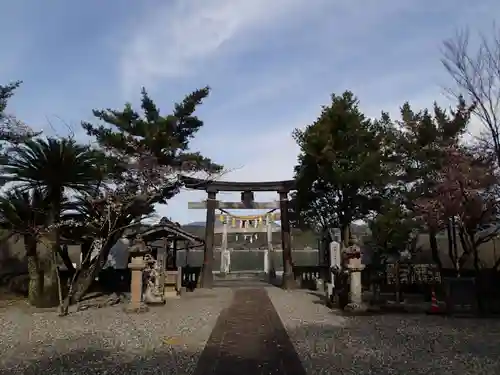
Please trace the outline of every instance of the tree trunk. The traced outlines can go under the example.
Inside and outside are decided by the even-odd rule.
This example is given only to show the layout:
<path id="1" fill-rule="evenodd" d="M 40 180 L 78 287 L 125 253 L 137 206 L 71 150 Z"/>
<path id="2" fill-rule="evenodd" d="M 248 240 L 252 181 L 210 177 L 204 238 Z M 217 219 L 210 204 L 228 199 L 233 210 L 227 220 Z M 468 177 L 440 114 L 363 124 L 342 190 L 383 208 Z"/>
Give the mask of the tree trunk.
<path id="1" fill-rule="evenodd" d="M 123 231 L 119 231 L 104 242 L 96 259 L 92 261 L 89 268 L 82 269 L 81 267 L 77 269 L 73 277 L 68 294 L 65 299 L 64 306 L 66 310 L 70 303 L 75 302 L 79 302 L 83 298 L 106 263 L 111 249 L 117 242 L 123 233 Z M 87 256 L 90 257 L 90 252 Z"/>
<path id="2" fill-rule="evenodd" d="M 477 246 L 474 246 L 473 250 L 473 260 L 474 268 L 477 274 L 479 275 L 480 270 L 480 266 L 479 255 Z"/>
<path id="3" fill-rule="evenodd" d="M 454 255 L 454 242 L 457 238 L 453 235 L 452 228 L 452 223 L 451 218 L 449 218 L 447 224 L 447 229 L 448 249 L 448 255 L 450 259 L 454 265 L 458 263 Z"/>
<path id="4" fill-rule="evenodd" d="M 37 307 L 41 307 L 42 303 L 43 293 L 43 274 L 40 269 L 39 264 L 37 253 L 37 243 L 36 239 L 31 236 L 24 236 L 24 242 L 28 265 L 29 282 L 28 291 L 28 300 L 31 305 Z"/>
<path id="5" fill-rule="evenodd" d="M 88 269 L 82 270 L 78 274 L 75 280 L 73 287 L 73 291 L 72 302 L 77 302 L 81 301 L 90 288 L 94 282 L 99 273 L 102 268 L 102 266 L 99 267 L 99 263 L 97 259 L 91 265 Z"/>
<path id="6" fill-rule="evenodd" d="M 349 243 L 351 235 L 350 230 L 350 222 L 346 222 L 348 223 L 341 224 L 341 240 L 342 248 L 344 249 L 350 245 L 350 243 Z"/>
<path id="7" fill-rule="evenodd" d="M 500 265 L 500 258 L 496 260 L 495 263 L 491 269 L 491 270 L 496 271 L 497 271 L 497 269 Z"/>
<path id="8" fill-rule="evenodd" d="M 50 260 L 51 265 L 48 271 L 44 273 L 44 282 L 43 280 L 44 288 L 43 294 L 44 298 L 44 303 L 48 307 L 54 307 L 58 306 L 60 302 L 59 299 L 59 283 L 58 279 L 59 279 L 57 270 L 57 266 L 53 265 L 54 261 Z"/>
<path id="9" fill-rule="evenodd" d="M 60 257 L 68 271 L 73 272 L 75 271 L 75 268 L 69 256 L 68 250 L 68 246 L 65 244 L 62 248 L 58 245 L 56 249 L 57 253 Z"/>
<path id="10" fill-rule="evenodd" d="M 57 262 L 57 255 L 60 250 L 59 231 L 56 226 L 49 231 L 48 236 L 49 244 L 48 244 L 50 256 L 49 257 L 49 265 L 50 263 L 49 271 L 44 274 L 44 295 L 47 305 L 52 306 L 60 306 L 62 309 L 62 291 Z M 56 189 L 51 195 L 52 208 L 50 209 L 48 224 L 53 226 L 59 222 L 60 214 L 60 203 L 62 199 L 62 189 Z"/>
<path id="11" fill-rule="evenodd" d="M 437 265 L 439 270 L 442 270 L 442 264 L 439 253 L 437 239 L 436 234 L 437 236 L 436 230 L 433 228 L 429 228 L 429 240 L 431 251 L 432 257 L 435 264 Z"/>
<path id="12" fill-rule="evenodd" d="M 81 263 L 80 267 L 85 269 L 90 267 L 91 255 L 92 241 L 86 240 L 81 244 Z"/>
<path id="13" fill-rule="evenodd" d="M 84 268 L 79 267 L 73 275 L 70 283 L 68 292 L 63 302 L 63 305 L 61 311 L 61 316 L 66 316 L 68 313 L 69 307 L 72 302 L 81 300 L 91 284 L 94 279 L 90 278 L 90 285 L 89 283 L 85 290 L 85 286 L 87 285 L 87 273 L 91 272 L 90 268 Z"/>

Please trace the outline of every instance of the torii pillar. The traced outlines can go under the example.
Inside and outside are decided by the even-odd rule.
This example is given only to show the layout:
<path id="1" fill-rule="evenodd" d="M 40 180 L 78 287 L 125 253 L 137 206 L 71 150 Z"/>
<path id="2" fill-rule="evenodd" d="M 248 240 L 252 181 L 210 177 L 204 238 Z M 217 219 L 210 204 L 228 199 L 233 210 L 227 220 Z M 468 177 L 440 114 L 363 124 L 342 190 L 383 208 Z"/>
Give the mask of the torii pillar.
<path id="1" fill-rule="evenodd" d="M 200 279 L 200 286 L 203 288 L 213 288 L 213 269 L 214 247 L 215 225 L 215 213 L 217 206 L 217 199 L 216 201 L 217 190 L 210 187 L 207 188 L 206 216 L 205 239 L 204 259 Z"/>
<path id="2" fill-rule="evenodd" d="M 289 207 L 288 202 L 288 195 L 289 191 L 281 189 L 278 190 L 280 201 L 280 211 L 281 233 L 282 246 L 283 264 L 282 287 L 284 289 L 290 289 L 294 287 L 295 283 L 293 271 L 292 259 L 291 244 L 291 238 L 289 218 L 288 211 Z"/>

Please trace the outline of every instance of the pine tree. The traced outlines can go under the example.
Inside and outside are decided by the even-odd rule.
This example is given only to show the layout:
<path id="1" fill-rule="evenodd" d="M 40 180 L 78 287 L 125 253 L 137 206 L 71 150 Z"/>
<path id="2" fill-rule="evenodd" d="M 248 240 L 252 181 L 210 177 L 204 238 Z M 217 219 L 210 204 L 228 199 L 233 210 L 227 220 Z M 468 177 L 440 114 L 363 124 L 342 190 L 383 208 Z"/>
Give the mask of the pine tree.
<path id="1" fill-rule="evenodd" d="M 91 262 L 89 269 L 76 274 L 66 301 L 65 311 L 71 299 L 78 301 L 82 298 L 99 271 L 104 265 L 111 249 L 122 235 L 125 229 L 135 224 L 152 212 L 152 205 L 159 203 L 164 203 L 178 193 L 181 186 L 180 174 L 204 172 L 208 177 L 221 171 L 222 167 L 199 153 L 190 151 L 189 143 L 204 124 L 195 114 L 195 110 L 210 93 L 207 87 L 187 95 L 182 102 L 175 104 L 172 114 L 162 115 L 159 109 L 143 88 L 141 100 L 141 112 L 135 111 L 129 103 L 121 110 L 94 110 L 93 114 L 100 121 L 99 125 L 86 122 L 81 124 L 88 135 L 96 139 L 97 144 L 107 157 L 102 166 L 106 175 L 106 179 L 101 197 L 80 205 L 82 218 L 93 230 L 94 242 L 101 244 L 98 257 Z"/>
<path id="2" fill-rule="evenodd" d="M 294 197 L 296 208 L 307 221 L 318 223 L 323 227 L 340 226 L 344 243 L 348 242 L 350 224 L 355 220 L 363 218 L 379 204 L 380 189 L 384 187 L 387 182 L 388 149 L 384 147 L 388 133 L 385 122 L 379 121 L 372 121 L 364 116 L 360 110 L 358 100 L 351 92 L 347 91 L 340 96 L 332 95 L 330 105 L 324 107 L 319 118 L 303 130 L 295 129 L 294 136 L 300 148 L 299 162 L 295 169 L 295 176 L 297 180 L 297 191 Z"/>

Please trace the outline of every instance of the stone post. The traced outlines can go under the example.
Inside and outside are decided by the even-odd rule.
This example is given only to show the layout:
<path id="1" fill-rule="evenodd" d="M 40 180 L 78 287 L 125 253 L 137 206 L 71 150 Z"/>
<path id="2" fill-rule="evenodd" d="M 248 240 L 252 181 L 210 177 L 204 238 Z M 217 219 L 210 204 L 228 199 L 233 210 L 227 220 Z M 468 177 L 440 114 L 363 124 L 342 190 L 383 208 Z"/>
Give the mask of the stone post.
<path id="1" fill-rule="evenodd" d="M 222 275 L 226 275 L 230 270 L 230 253 L 228 247 L 228 219 L 227 215 L 224 215 L 223 224 L 222 243 L 220 255 L 221 259 L 220 266 L 220 271 Z"/>
<path id="2" fill-rule="evenodd" d="M 144 262 L 143 255 L 133 255 L 131 261 L 128 265 L 128 267 L 131 271 L 131 294 L 130 301 L 127 307 L 125 308 L 127 312 L 144 312 L 148 310 L 148 307 L 144 304 L 143 297 L 143 271 L 146 267 L 146 263 Z"/>
<path id="3" fill-rule="evenodd" d="M 178 266 L 177 268 L 176 287 L 177 294 L 180 296 L 182 293 L 182 267 Z"/>
<path id="4" fill-rule="evenodd" d="M 274 262 L 274 254 L 272 242 L 273 230 L 273 223 L 271 214 L 267 214 L 265 220 L 266 225 L 267 245 L 266 255 L 267 265 L 266 271 L 270 281 L 272 282 L 276 277 Z"/>
<path id="5" fill-rule="evenodd" d="M 334 241 L 330 242 L 328 252 L 329 250 L 329 265 L 330 281 L 327 285 L 327 300 L 331 305 L 336 297 L 334 297 L 335 283 L 338 272 L 340 272 L 342 265 L 340 243 L 334 240 Z"/>

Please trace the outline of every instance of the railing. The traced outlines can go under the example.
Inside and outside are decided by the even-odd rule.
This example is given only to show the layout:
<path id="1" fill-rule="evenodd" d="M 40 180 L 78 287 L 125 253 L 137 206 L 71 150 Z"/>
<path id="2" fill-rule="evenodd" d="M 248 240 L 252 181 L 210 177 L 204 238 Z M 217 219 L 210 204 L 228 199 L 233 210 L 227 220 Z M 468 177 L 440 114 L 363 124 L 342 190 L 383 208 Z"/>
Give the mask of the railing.
<path id="1" fill-rule="evenodd" d="M 266 249 L 240 250 L 236 249 L 230 251 L 230 272 L 270 272 L 271 265 L 278 274 L 283 271 L 282 253 L 281 249 L 270 252 Z M 292 257 L 294 264 L 293 270 L 295 279 L 301 288 L 314 289 L 316 284 L 316 280 L 327 276 L 328 271 L 327 267 L 319 266 L 319 255 L 318 250 L 310 249 L 304 249 L 302 250 L 292 250 Z M 203 261 L 203 250 L 192 250 L 188 252 L 182 251 L 178 251 L 177 256 L 177 264 L 182 266 L 182 286 L 192 290 L 196 288 L 201 272 Z M 220 271 L 221 259 L 221 253 L 220 249 L 215 249 L 214 254 L 213 270 L 215 274 Z"/>
<path id="2" fill-rule="evenodd" d="M 295 279 L 300 288 L 307 289 L 316 290 L 316 281 L 320 279 L 324 279 L 324 276 L 328 270 L 328 266 L 293 266 L 294 279 Z"/>
<path id="3" fill-rule="evenodd" d="M 241 271 L 264 271 L 266 268 L 265 262 L 267 249 L 259 249 L 243 250 L 235 249 L 231 251 L 231 269 Z M 304 249 L 300 250 L 292 250 L 292 258 L 295 265 L 300 266 L 317 266 L 319 263 L 319 254 L 318 250 L 310 249 Z M 203 263 L 203 250 L 189 250 L 191 251 L 178 250 L 177 257 L 177 265 L 184 267 L 184 266 L 201 267 Z M 276 249 L 270 253 L 270 259 L 276 271 L 280 271 L 283 269 L 282 258 L 282 250 Z M 214 251 L 213 271 L 219 271 L 221 262 L 221 251 L 217 247 Z"/>
<path id="4" fill-rule="evenodd" d="M 293 269 L 294 278 L 299 286 L 300 288 L 309 289 L 316 289 L 316 280 L 321 279 L 323 274 L 327 272 L 328 268 L 321 266 L 294 266 Z M 194 290 L 198 283 L 201 273 L 202 267 L 196 267 L 186 266 L 182 268 L 182 286 L 190 290 Z M 282 271 L 278 271 L 278 273 L 282 273 Z"/>
<path id="5" fill-rule="evenodd" d="M 199 267 L 186 266 L 182 267 L 181 283 L 182 287 L 184 287 L 189 290 L 193 290 L 197 288 L 196 287 L 198 283 L 199 278 L 201 274 L 202 267 L 198 266 Z"/>

